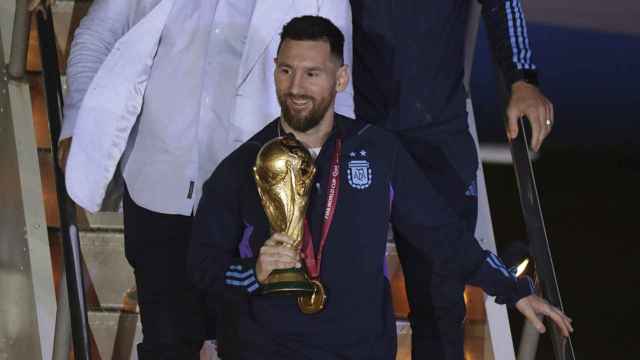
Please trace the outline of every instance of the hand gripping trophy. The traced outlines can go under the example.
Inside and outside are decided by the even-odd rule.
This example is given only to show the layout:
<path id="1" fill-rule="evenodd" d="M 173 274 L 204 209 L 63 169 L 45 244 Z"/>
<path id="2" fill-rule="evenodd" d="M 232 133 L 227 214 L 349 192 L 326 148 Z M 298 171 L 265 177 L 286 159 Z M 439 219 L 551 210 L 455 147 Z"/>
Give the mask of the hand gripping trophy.
<path id="1" fill-rule="evenodd" d="M 316 171 L 312 158 L 307 149 L 291 135 L 275 138 L 265 144 L 258 153 L 254 169 L 254 175 L 262 204 L 270 224 L 272 232 L 284 233 L 294 240 L 293 247 L 299 251 L 303 243 L 304 223 L 311 187 Z M 287 295 L 298 296 L 298 303 L 302 312 L 310 314 L 322 310 L 326 298 L 324 293 L 324 289 L 318 281 L 311 281 L 304 270 L 295 268 L 273 270 L 262 285 L 262 294 Z M 285 243 L 281 246 L 290 246 Z"/>

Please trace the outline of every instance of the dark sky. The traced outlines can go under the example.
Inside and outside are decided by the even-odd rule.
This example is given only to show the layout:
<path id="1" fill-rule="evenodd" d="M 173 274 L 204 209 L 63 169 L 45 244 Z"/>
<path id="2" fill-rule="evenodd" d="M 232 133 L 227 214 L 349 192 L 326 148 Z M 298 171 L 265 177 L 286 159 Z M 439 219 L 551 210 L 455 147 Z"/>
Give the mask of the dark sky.
<path id="1" fill-rule="evenodd" d="M 617 8 L 609 10 L 600 1 L 600 8 L 596 8 L 596 0 L 563 1 L 567 3 L 587 3 L 586 7 L 579 9 L 559 6 L 549 0 L 526 1 L 528 13 L 529 34 L 534 60 L 539 69 L 542 89 L 555 105 L 557 122 L 553 134 L 549 140 L 550 144 L 640 144 L 636 138 L 640 132 L 640 26 L 640 22 L 632 23 L 631 16 L 640 19 L 640 1 L 625 0 L 629 8 Z M 488 48 L 485 31 L 481 27 L 472 75 L 471 89 L 481 141 L 502 141 L 504 137 L 496 100 L 495 74 Z M 625 29 L 622 33 L 613 29 Z M 620 15 L 619 22 L 614 17 Z"/>
<path id="2" fill-rule="evenodd" d="M 565 27 L 587 29 L 609 32 L 633 34 L 640 35 L 640 27 L 637 20 L 640 19 L 640 1 L 634 0 L 611 0 L 607 1 L 599 0 L 522 0 L 527 19 L 539 23 L 559 25 Z"/>

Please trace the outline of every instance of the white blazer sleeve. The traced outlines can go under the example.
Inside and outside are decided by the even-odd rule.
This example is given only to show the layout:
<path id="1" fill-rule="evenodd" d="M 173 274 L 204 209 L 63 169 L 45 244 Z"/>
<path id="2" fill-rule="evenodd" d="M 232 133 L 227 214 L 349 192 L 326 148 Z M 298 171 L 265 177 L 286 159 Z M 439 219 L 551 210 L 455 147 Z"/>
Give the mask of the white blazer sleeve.
<path id="1" fill-rule="evenodd" d="M 68 91 L 65 98 L 64 117 L 60 140 L 73 136 L 75 126 L 80 105 L 91 82 L 96 73 L 112 49 L 114 45 L 128 30 L 131 18 L 132 0 L 95 0 L 75 32 L 68 59 L 66 73 L 67 77 Z"/>
<path id="2" fill-rule="evenodd" d="M 330 19 L 334 24 L 340 28 L 343 33 L 345 38 L 344 55 L 345 64 L 348 66 L 350 79 L 347 87 L 344 91 L 337 94 L 335 106 L 335 111 L 340 114 L 351 118 L 355 118 L 354 105 L 354 93 L 351 76 L 352 72 L 353 56 L 352 33 L 352 23 L 350 2 L 347 0 L 323 0 L 321 6 L 319 15 Z"/>

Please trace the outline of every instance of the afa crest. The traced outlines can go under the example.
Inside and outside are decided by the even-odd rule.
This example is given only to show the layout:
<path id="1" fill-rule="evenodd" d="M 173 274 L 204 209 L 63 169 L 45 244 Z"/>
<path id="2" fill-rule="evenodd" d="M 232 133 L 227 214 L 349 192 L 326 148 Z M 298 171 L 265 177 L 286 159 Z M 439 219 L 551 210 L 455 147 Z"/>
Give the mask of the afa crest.
<path id="1" fill-rule="evenodd" d="M 372 171 L 369 162 L 366 160 L 352 160 L 348 162 L 347 176 L 349 184 L 353 187 L 357 189 L 364 189 L 369 187 L 372 181 Z"/>

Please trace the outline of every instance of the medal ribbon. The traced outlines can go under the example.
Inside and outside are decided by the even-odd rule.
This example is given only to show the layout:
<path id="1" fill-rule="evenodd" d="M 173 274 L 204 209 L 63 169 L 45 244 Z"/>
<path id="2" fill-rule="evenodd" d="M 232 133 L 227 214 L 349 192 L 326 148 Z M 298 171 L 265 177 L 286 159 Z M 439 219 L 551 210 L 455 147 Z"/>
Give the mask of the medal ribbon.
<path id="1" fill-rule="evenodd" d="M 327 187 L 327 196 L 324 214 L 323 215 L 323 224 L 320 245 L 316 256 L 314 249 L 311 230 L 307 218 L 305 218 L 304 225 L 304 240 L 303 251 L 305 264 L 308 272 L 312 279 L 317 279 L 320 274 L 320 269 L 324 247 L 327 239 L 329 230 L 333 219 L 337 203 L 339 193 L 340 177 L 340 158 L 342 143 L 341 138 L 336 138 L 336 145 L 334 151 L 330 169 L 330 178 Z"/>

